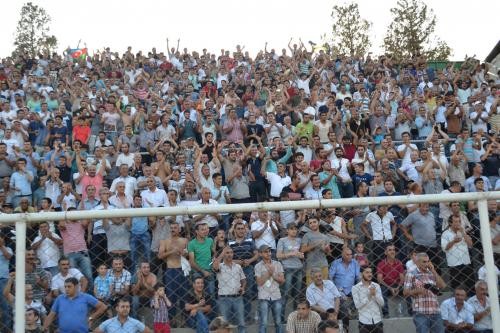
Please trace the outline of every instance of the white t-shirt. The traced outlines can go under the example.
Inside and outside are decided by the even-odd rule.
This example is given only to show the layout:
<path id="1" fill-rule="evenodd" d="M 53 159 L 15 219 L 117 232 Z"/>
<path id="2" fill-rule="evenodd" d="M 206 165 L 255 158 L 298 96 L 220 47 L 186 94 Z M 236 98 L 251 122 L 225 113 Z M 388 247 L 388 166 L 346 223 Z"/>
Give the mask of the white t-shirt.
<path id="1" fill-rule="evenodd" d="M 442 249 L 445 253 L 448 266 L 452 267 L 460 265 L 468 265 L 471 263 L 469 253 L 468 247 L 461 232 L 456 233 L 450 229 L 446 229 L 442 234 L 441 239 L 441 245 Z M 454 244 L 449 250 L 445 250 L 446 246 L 458 235 L 463 239 L 459 242 Z"/>
<path id="2" fill-rule="evenodd" d="M 291 180 L 289 176 L 282 177 L 275 173 L 271 172 L 266 172 L 266 178 L 269 182 L 271 186 L 270 191 L 270 195 L 277 198 L 280 197 L 281 192 L 284 187 L 289 185 L 291 184 Z"/>
<path id="3" fill-rule="evenodd" d="M 60 259 L 61 253 L 59 247 L 51 239 L 45 238 L 41 243 L 36 252 L 40 262 L 42 268 L 56 267 L 58 264 L 58 260 Z M 39 234 L 33 241 L 33 243 L 39 242 L 42 238 Z M 52 233 L 53 238 L 57 239 L 61 239 L 56 233 Z"/>
<path id="4" fill-rule="evenodd" d="M 272 230 L 268 225 L 267 227 L 263 233 L 259 238 L 255 238 L 255 244 L 256 248 L 258 248 L 263 245 L 267 245 L 271 248 L 276 250 L 276 242 L 273 232 L 272 234 Z M 258 219 L 251 224 L 251 231 L 255 231 L 260 230 L 266 225 Z M 274 221 L 272 223 L 275 229 L 277 227 Z"/>
<path id="5" fill-rule="evenodd" d="M 69 278 L 73 277 L 80 281 L 80 280 L 83 276 L 83 275 L 78 269 L 74 268 L 69 268 L 68 275 L 64 276 L 63 277 L 61 273 L 59 273 L 52 278 L 51 285 L 51 290 L 58 290 L 60 294 L 64 294 L 65 292 L 64 285 L 64 281 Z"/>
<path id="6" fill-rule="evenodd" d="M 406 150 L 405 154 L 402 159 L 402 165 L 412 161 L 411 160 L 410 155 L 413 150 L 418 150 L 417 146 L 415 144 L 411 144 L 410 142 L 409 148 Z M 397 147 L 397 152 L 399 153 L 405 150 L 406 146 L 405 144 L 402 144 Z"/>

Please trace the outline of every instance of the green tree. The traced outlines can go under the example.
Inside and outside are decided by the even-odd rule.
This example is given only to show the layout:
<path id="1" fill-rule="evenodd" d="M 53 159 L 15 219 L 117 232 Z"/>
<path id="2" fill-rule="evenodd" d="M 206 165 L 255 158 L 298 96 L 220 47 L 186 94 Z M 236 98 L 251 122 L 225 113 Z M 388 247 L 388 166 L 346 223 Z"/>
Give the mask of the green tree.
<path id="1" fill-rule="evenodd" d="M 344 55 L 353 56 L 357 55 L 361 56 L 365 54 L 371 45 L 369 34 L 371 23 L 361 17 L 359 11 L 358 3 L 350 3 L 342 6 L 340 5 L 334 5 L 331 16 L 333 20 L 332 30 L 332 34 L 330 42 L 334 53 Z"/>
<path id="2" fill-rule="evenodd" d="M 393 18 L 391 24 L 389 25 L 387 33 L 384 39 L 384 46 L 386 53 L 392 54 L 393 58 L 397 60 L 402 60 L 419 56 L 424 56 L 429 60 L 447 60 L 451 54 L 451 49 L 446 43 L 434 35 L 437 20 L 433 10 L 420 0 L 398 0 L 396 7 L 390 9 Z"/>
<path id="3" fill-rule="evenodd" d="M 54 35 L 49 35 L 49 26 L 51 19 L 49 15 L 44 8 L 34 4 L 31 1 L 23 5 L 20 14 L 20 18 L 17 25 L 14 44 L 15 48 L 14 54 L 21 54 L 28 53 L 31 57 L 35 57 L 39 53 L 44 51 L 47 52 L 53 51 L 57 46 L 57 39 Z"/>

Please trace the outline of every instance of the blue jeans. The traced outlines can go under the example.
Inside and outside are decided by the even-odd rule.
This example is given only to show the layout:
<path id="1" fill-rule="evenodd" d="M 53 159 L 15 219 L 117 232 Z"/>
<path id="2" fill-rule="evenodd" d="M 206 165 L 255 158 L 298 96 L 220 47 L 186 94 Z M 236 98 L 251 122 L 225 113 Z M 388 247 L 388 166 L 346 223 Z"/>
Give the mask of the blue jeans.
<path id="1" fill-rule="evenodd" d="M 5 331 L 9 331 L 12 327 L 13 322 L 12 313 L 12 309 L 6 298 L 2 295 L 0 298 L 0 305 L 1 317 L 0 317 L 2 321 L 0 324 L 0 331 L 4 332 Z M 5 278 L 0 278 L 0 289 L 3 293 L 3 291 L 9 279 Z"/>
<path id="2" fill-rule="evenodd" d="M 282 320 L 281 322 L 282 308 L 282 299 L 277 300 L 259 300 L 259 317 L 260 321 L 259 326 L 259 333 L 266 333 L 268 324 L 268 317 L 269 307 L 272 311 L 275 324 L 275 333 L 283 333 Z"/>
<path id="3" fill-rule="evenodd" d="M 290 296 L 294 297 L 293 300 L 293 307 L 295 310 L 298 301 L 297 297 L 302 291 L 303 268 L 288 268 L 284 270 L 285 281 L 281 288 L 283 304 L 282 307 L 282 322 L 284 322 L 286 308 L 287 302 Z"/>
<path id="4" fill-rule="evenodd" d="M 188 291 L 191 287 L 188 279 L 184 274 L 181 268 L 166 268 L 163 281 L 165 286 L 165 291 L 167 296 L 173 304 L 172 308 L 168 310 L 173 318 L 177 312 L 177 309 L 185 305 L 183 303 Z M 176 306 L 178 302 L 180 302 L 178 306 Z"/>
<path id="5" fill-rule="evenodd" d="M 131 252 L 132 270 L 134 271 L 137 269 L 139 256 L 142 254 L 143 259 L 147 261 L 147 262 L 151 262 L 151 236 L 148 231 L 142 234 L 130 234 L 130 246 Z"/>
<path id="6" fill-rule="evenodd" d="M 252 302 L 256 297 L 256 284 L 254 272 L 254 266 L 250 265 L 250 266 L 243 267 L 243 271 L 246 277 L 246 288 L 245 293 L 243 297 L 244 299 L 244 305 L 246 318 L 246 322 L 250 322 L 253 318 L 252 307 Z"/>
<path id="7" fill-rule="evenodd" d="M 229 297 L 219 296 L 218 302 L 219 310 L 222 315 L 227 321 L 232 322 L 236 322 L 238 327 L 238 333 L 246 333 L 245 322 L 244 306 L 243 297 Z M 235 319 L 235 321 L 232 320 Z"/>
<path id="8" fill-rule="evenodd" d="M 417 333 L 444 333 L 444 326 L 442 318 L 440 314 L 425 315 L 418 313 L 413 316 L 413 321 L 415 325 Z"/>
<path id="9" fill-rule="evenodd" d="M 208 333 L 209 324 L 209 320 L 205 314 L 204 314 L 200 311 L 198 311 L 195 316 L 189 316 L 187 319 L 187 323 L 189 327 L 195 329 L 195 333 Z"/>
<path id="10" fill-rule="evenodd" d="M 67 256 L 70 262 L 70 266 L 74 268 L 78 268 L 81 272 L 88 280 L 88 288 L 87 292 L 92 294 L 93 286 L 93 278 L 91 266 L 91 261 L 88 252 L 84 251 L 76 252 L 68 253 Z"/>

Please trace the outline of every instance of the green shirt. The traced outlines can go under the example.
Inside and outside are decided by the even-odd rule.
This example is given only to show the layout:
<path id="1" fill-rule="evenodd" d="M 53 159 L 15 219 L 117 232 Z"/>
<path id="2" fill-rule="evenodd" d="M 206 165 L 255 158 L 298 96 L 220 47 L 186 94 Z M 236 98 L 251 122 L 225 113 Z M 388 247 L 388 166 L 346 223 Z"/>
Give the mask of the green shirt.
<path id="1" fill-rule="evenodd" d="M 195 262 L 201 269 L 206 270 L 211 270 L 213 240 L 208 237 L 202 242 L 198 241 L 199 240 L 195 238 L 188 243 L 188 253 L 194 253 L 194 258 Z"/>

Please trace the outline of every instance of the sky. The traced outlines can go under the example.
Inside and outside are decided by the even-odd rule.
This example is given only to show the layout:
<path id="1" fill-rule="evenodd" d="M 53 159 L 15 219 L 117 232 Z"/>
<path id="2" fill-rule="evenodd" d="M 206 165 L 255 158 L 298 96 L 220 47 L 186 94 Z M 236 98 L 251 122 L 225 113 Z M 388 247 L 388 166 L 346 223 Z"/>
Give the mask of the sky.
<path id="1" fill-rule="evenodd" d="M 330 15 L 334 4 L 343 4 L 345 1 L 323 0 L 255 0 L 251 1 L 233 0 L 192 1 L 152 0 L 98 0 L 75 1 L 31 0 L 46 9 L 51 17 L 50 32 L 58 38 L 60 52 L 68 46 L 76 47 L 79 40 L 86 43 L 90 54 L 108 45 L 112 50 L 122 53 L 131 45 L 134 52 L 141 50 L 145 53 L 155 46 L 159 52 L 166 51 L 166 37 L 173 46 L 180 37 L 180 49 L 201 51 L 205 47 L 210 52 L 218 54 L 221 49 L 234 50 L 237 44 L 243 45 L 252 57 L 268 43 L 268 50 L 274 48 L 277 52 L 286 47 L 290 39 L 297 44 L 300 37 L 306 45 L 308 41 L 320 42 L 323 34 L 331 32 L 332 19 Z M 476 55 L 478 59 L 484 60 L 500 38 L 496 15 L 500 12 L 500 1 L 490 0 L 478 1 L 426 0 L 427 4 L 433 9 L 437 17 L 436 35 L 448 43 L 453 49 L 451 60 L 463 60 L 466 55 Z M 368 0 L 357 0 L 361 15 L 373 24 L 370 32 L 372 43 L 371 52 L 381 55 L 383 38 L 391 19 L 390 8 L 396 5 L 397 0 L 378 1 Z M 13 48 L 14 35 L 21 7 L 25 1 L 2 1 L 2 27 L 0 31 L 0 57 L 9 56 Z M 478 8 L 472 8 L 476 2 Z"/>

